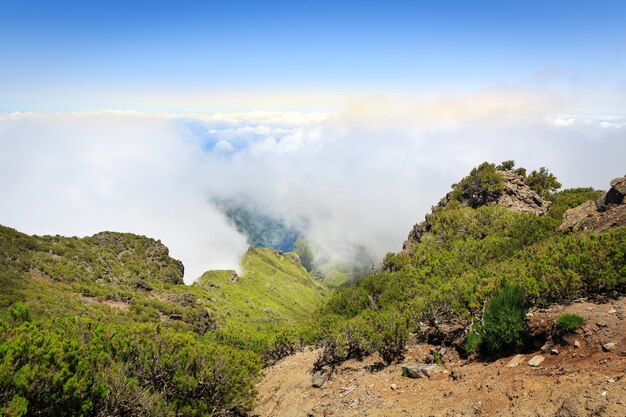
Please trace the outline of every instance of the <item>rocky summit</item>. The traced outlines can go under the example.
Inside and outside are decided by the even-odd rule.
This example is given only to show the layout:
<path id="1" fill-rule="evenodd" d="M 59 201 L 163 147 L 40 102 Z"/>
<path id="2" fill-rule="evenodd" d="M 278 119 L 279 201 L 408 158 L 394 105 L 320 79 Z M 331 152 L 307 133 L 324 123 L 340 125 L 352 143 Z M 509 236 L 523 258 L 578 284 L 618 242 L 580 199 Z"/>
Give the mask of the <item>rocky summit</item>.
<path id="1" fill-rule="evenodd" d="M 491 187 L 480 181 L 472 187 L 464 187 L 464 181 L 468 182 L 468 177 L 453 186 L 453 190 L 446 194 L 432 210 L 431 214 L 427 214 L 424 221 L 415 225 L 403 245 L 403 250 L 409 250 L 415 243 L 419 243 L 423 235 L 432 229 L 432 213 L 451 207 L 453 205 L 459 205 L 475 208 L 485 205 L 492 204 L 503 206 L 513 211 L 523 213 L 530 213 L 538 215 L 546 214 L 552 202 L 544 199 L 525 182 L 523 177 L 513 172 L 508 171 L 496 170 L 495 175 L 501 180 L 496 187 Z"/>

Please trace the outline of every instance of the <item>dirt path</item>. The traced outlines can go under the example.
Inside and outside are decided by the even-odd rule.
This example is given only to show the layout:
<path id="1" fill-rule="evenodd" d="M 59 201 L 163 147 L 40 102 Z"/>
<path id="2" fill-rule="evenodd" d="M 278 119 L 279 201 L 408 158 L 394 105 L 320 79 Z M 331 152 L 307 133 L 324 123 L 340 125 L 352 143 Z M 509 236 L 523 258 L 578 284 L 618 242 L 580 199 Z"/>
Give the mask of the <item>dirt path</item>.
<path id="1" fill-rule="evenodd" d="M 284 359 L 275 365 L 266 369 L 262 380 L 257 387 L 259 392 L 255 409 L 251 415 L 266 416 L 446 416 L 556 416 L 562 417 L 603 416 L 625 417 L 626 412 L 626 298 L 599 304 L 584 302 L 533 313 L 530 319 L 532 327 L 550 326 L 556 316 L 565 312 L 574 312 L 587 318 L 587 322 L 578 333 L 567 338 L 567 344 L 555 346 L 558 354 L 538 350 L 523 355 L 524 361 L 514 368 L 507 368 L 510 357 L 491 362 L 466 362 L 450 349 L 444 356 L 445 365 L 430 379 L 410 379 L 401 376 L 401 365 L 394 365 L 375 371 L 378 358 L 374 355 L 361 362 L 348 361 L 320 388 L 312 388 L 310 369 L 318 355 L 318 351 L 305 351 Z M 424 362 L 433 346 L 421 344 L 410 346 L 404 363 Z M 537 367 L 528 366 L 528 360 L 541 353 L 546 359 Z M 601 345 L 616 343 L 608 353 Z"/>

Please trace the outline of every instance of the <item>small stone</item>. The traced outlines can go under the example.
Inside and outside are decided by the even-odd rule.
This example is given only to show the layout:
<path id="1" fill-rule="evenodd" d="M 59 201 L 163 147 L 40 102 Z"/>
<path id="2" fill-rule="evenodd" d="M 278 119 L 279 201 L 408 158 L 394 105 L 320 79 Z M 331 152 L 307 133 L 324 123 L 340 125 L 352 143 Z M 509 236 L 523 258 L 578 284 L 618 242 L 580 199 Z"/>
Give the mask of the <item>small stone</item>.
<path id="1" fill-rule="evenodd" d="M 395 391 L 396 389 L 397 391 L 397 386 L 394 382 L 394 384 L 391 384 L 391 389 Z"/>
<path id="2" fill-rule="evenodd" d="M 505 367 L 510 368 L 514 368 L 518 366 L 519 364 L 523 362 L 524 358 L 524 356 L 520 354 L 516 354 L 505 366 Z"/>
<path id="3" fill-rule="evenodd" d="M 545 352 L 549 351 L 554 345 L 554 343 L 550 341 L 547 341 L 541 348 L 541 350 Z"/>
<path id="4" fill-rule="evenodd" d="M 574 347 L 576 348 L 580 348 L 581 345 L 579 341 L 577 340 L 575 340 L 574 343 Z"/>
<path id="5" fill-rule="evenodd" d="M 608 327 L 608 323 L 604 320 L 597 320 L 596 322 L 596 326 L 599 328 L 603 328 Z"/>
<path id="6" fill-rule="evenodd" d="M 604 397 L 606 397 L 608 393 L 607 391 L 603 391 L 601 395 Z"/>
<path id="7" fill-rule="evenodd" d="M 617 313 L 617 310 L 613 308 L 614 309 L 610 309 L 608 312 L 608 314 L 613 314 Z"/>
<path id="8" fill-rule="evenodd" d="M 603 345 L 602 346 L 603 350 L 606 352 L 611 352 L 616 347 L 616 343 L 610 342 Z"/>
<path id="9" fill-rule="evenodd" d="M 550 352 L 552 355 L 558 355 L 559 353 L 560 352 L 556 349 L 551 349 Z"/>
<path id="10" fill-rule="evenodd" d="M 615 379 L 611 378 L 607 379 L 607 382 L 610 383 L 614 383 L 615 381 Z"/>
<path id="11" fill-rule="evenodd" d="M 325 374 L 324 371 L 318 371 L 313 375 L 312 380 L 312 386 L 315 388 L 319 388 L 323 386 L 327 379 Z"/>
<path id="12" fill-rule="evenodd" d="M 531 366 L 536 367 L 540 365 L 545 359 L 545 357 L 541 355 L 536 355 L 538 356 L 535 356 L 528 361 L 528 365 Z"/>

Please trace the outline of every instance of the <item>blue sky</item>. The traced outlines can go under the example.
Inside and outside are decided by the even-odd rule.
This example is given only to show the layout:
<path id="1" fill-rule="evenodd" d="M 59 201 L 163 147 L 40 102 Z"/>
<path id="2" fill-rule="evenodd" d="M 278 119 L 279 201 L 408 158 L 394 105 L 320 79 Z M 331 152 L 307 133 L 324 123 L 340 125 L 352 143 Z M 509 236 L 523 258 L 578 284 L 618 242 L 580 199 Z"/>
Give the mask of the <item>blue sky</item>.
<path id="1" fill-rule="evenodd" d="M 626 91 L 626 2 L 620 1 L 354 1 L 325 1 L 305 2 L 267 1 L 189 2 L 52 1 L 4 0 L 0 5 L 0 111 L 66 111 L 108 109 L 154 111 L 285 110 L 333 110 L 338 96 L 405 93 L 443 95 L 468 93 L 490 88 L 527 88 L 569 95 L 594 90 L 601 112 L 621 111 L 605 104 Z M 270 100 L 271 96 L 287 98 Z"/>

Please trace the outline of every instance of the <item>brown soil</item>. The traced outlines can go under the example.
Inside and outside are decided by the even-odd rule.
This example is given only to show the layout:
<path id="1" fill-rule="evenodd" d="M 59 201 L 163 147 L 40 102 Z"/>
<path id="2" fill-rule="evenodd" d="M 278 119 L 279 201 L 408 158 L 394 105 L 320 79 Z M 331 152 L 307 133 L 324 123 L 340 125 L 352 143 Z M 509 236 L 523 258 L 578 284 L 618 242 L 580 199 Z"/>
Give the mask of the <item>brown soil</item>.
<path id="1" fill-rule="evenodd" d="M 543 352 L 540 345 L 535 351 L 523 353 L 524 361 L 515 368 L 506 368 L 511 356 L 491 361 L 463 360 L 450 348 L 444 356 L 444 366 L 430 379 L 409 379 L 401 375 L 401 365 L 393 365 L 377 370 L 379 358 L 373 355 L 360 362 L 352 360 L 343 363 L 321 388 L 312 388 L 310 370 L 320 351 L 309 350 L 295 354 L 264 370 L 263 378 L 257 386 L 258 395 L 255 409 L 251 415 L 266 416 L 470 416 L 550 416 L 569 417 L 594 416 L 626 417 L 626 297 L 601 303 L 583 302 L 531 312 L 529 322 L 541 345 L 541 327 L 550 331 L 554 318 L 563 313 L 576 313 L 588 319 L 582 329 L 553 345 L 558 354 L 551 353 L 548 345 Z M 431 345 L 411 344 L 403 363 L 419 363 L 430 357 Z M 535 355 L 543 355 L 546 360 L 537 367 L 531 367 L 526 362 Z M 609 353 L 601 346 L 610 342 L 617 344 Z"/>

